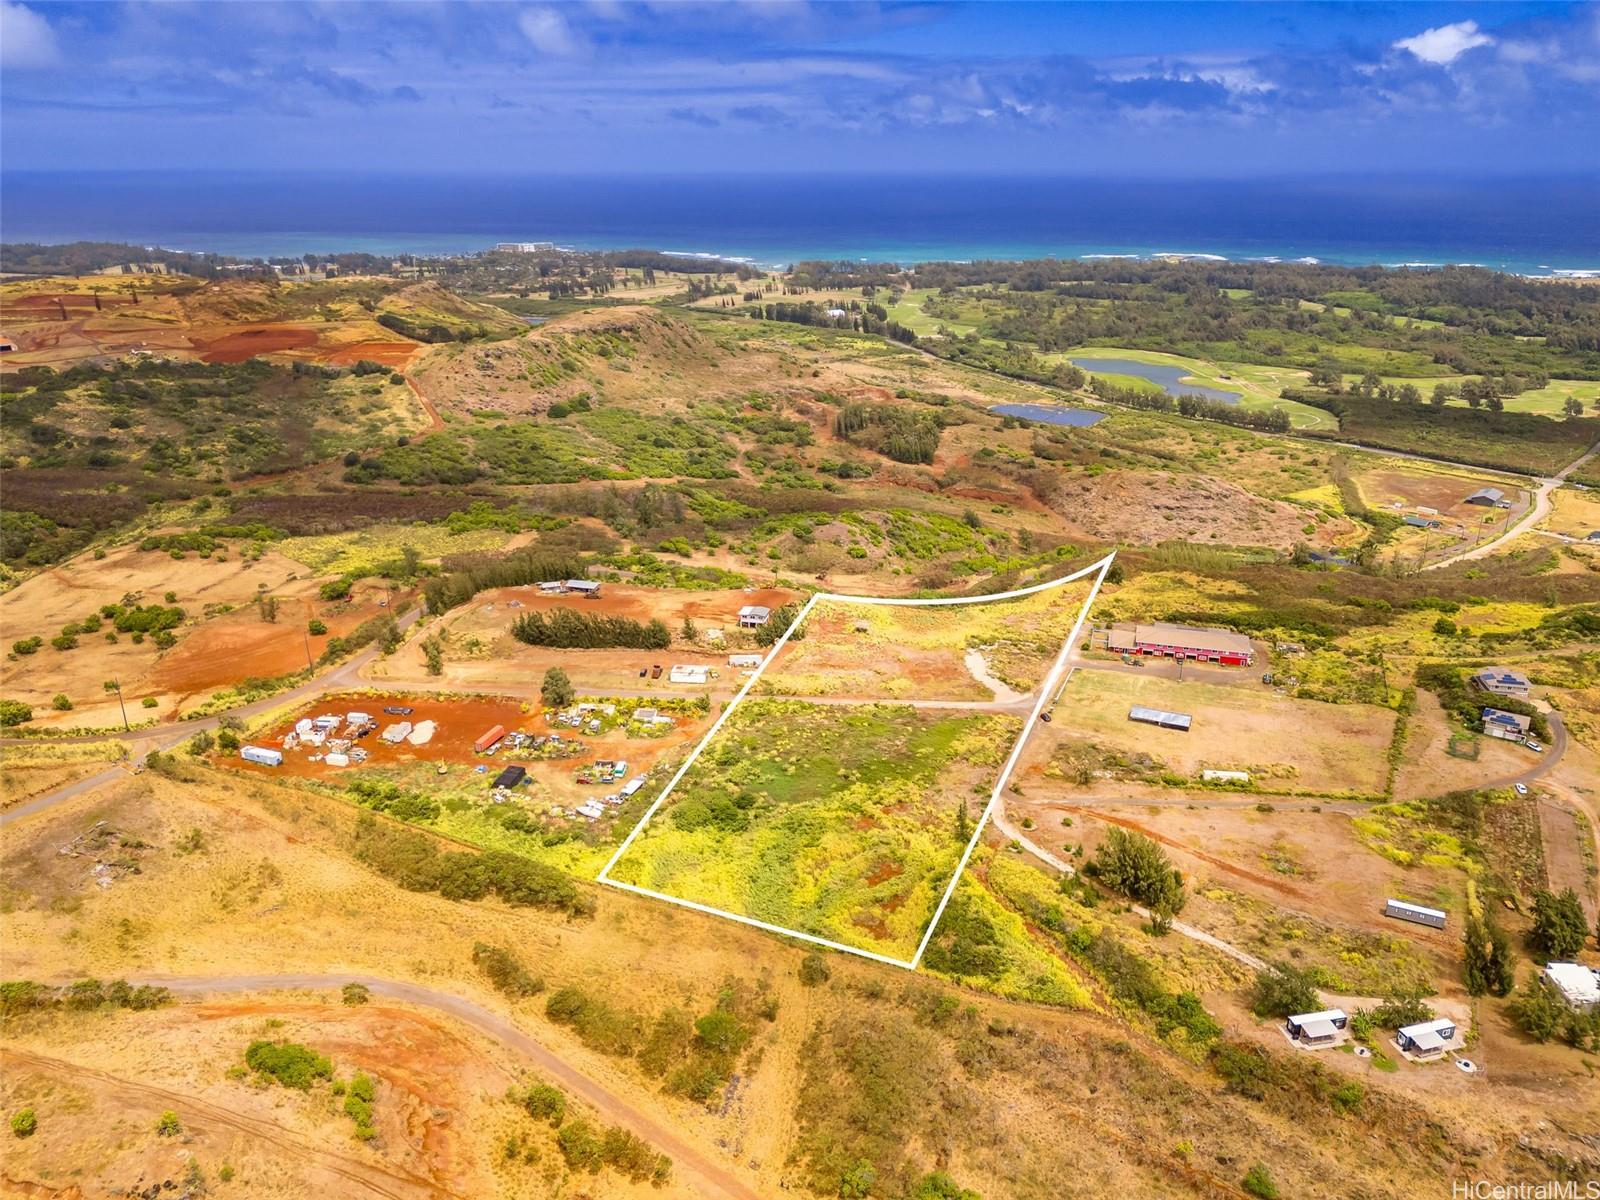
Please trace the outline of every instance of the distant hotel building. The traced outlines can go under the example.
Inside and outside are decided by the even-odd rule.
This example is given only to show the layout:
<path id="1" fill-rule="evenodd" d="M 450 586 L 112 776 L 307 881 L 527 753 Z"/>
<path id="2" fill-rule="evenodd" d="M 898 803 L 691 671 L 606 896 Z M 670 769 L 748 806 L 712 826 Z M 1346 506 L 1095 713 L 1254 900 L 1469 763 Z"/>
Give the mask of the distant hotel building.
<path id="1" fill-rule="evenodd" d="M 494 248 L 496 252 L 521 253 L 533 253 L 546 252 L 554 250 L 554 244 L 550 242 L 502 242 L 496 244 Z"/>

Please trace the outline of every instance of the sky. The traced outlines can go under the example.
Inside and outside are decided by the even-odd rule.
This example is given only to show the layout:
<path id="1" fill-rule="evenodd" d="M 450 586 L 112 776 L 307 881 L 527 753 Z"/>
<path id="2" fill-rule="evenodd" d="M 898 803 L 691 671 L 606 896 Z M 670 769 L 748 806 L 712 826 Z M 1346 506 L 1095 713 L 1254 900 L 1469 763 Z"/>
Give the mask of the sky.
<path id="1" fill-rule="evenodd" d="M 509 174 L 937 173 L 1224 177 L 1339 173 L 1597 174 L 1600 160 L 1600 3 L 1165 4 L 680 2 L 672 3 L 49 3 L 0 0 L 0 155 L 7 169 L 247 169 Z"/>

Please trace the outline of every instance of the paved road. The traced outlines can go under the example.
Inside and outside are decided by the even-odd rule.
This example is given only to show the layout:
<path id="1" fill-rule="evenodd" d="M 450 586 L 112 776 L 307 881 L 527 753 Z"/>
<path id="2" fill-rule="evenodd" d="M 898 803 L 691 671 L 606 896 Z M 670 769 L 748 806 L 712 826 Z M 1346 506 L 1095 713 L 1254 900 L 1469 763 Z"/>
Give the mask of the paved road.
<path id="1" fill-rule="evenodd" d="M 1578 459 L 1554 476 L 1539 480 L 1533 503 L 1521 519 L 1496 538 L 1472 549 L 1451 556 L 1425 566 L 1422 570 L 1433 570 L 1459 562 L 1479 559 L 1490 555 L 1524 533 L 1536 527 L 1549 516 L 1552 506 L 1552 496 L 1556 489 L 1563 485 L 1569 476 L 1600 453 L 1599 442 Z"/>
<path id="2" fill-rule="evenodd" d="M 210 977 L 143 977 L 129 982 L 158 985 L 187 996 L 291 990 L 332 990 L 353 982 L 365 985 L 373 994 L 443 1012 L 525 1057 L 545 1078 L 598 1111 L 605 1120 L 622 1126 L 673 1158 L 675 1176 L 690 1181 L 698 1195 L 743 1200 L 758 1200 L 758 1193 L 729 1170 L 602 1083 L 584 1073 L 507 1018 L 457 995 L 413 983 L 361 975 L 293 974 L 295 973 Z"/>

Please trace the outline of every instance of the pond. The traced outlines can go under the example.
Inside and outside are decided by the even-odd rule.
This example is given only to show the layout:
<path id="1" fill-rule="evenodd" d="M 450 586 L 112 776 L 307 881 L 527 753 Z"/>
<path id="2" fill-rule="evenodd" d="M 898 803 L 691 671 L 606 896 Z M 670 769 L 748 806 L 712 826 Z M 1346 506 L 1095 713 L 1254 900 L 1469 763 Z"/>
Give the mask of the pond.
<path id="1" fill-rule="evenodd" d="M 1226 403 L 1237 403 L 1241 397 L 1240 393 L 1205 387 L 1197 384 L 1180 382 L 1187 372 L 1181 368 L 1118 358 L 1069 357 L 1070 362 L 1091 374 L 1117 374 L 1137 377 L 1156 384 L 1172 397 L 1191 394 Z"/>
<path id="2" fill-rule="evenodd" d="M 1029 404 L 1003 404 L 993 406 L 990 411 L 1002 415 L 1050 424 L 1078 427 L 1089 427 L 1104 419 L 1107 414 L 1088 409 L 1064 406 L 1052 406 Z"/>

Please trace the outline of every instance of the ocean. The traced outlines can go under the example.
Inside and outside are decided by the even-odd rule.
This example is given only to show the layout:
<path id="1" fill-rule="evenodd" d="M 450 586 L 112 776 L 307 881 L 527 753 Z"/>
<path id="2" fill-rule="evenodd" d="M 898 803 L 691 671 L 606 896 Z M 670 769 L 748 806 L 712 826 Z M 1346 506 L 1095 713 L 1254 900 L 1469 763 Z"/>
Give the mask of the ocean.
<path id="1" fill-rule="evenodd" d="M 348 251 L 434 255 L 473 252 L 499 241 L 547 241 L 579 249 L 645 248 L 730 257 L 772 267 L 815 258 L 900 262 L 1180 254 L 1227 259 L 1425 266 L 1464 262 L 1529 275 L 1600 276 L 1600 178 L 1316 178 L 1239 180 L 1099 179 L 946 176 L 791 176 L 599 177 L 227 172 L 36 172 L 0 171 L 0 237 L 7 241 L 106 240 L 255 257 Z"/>

